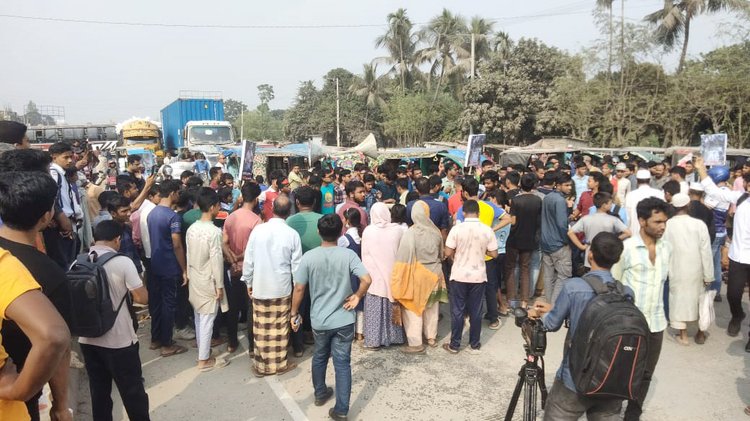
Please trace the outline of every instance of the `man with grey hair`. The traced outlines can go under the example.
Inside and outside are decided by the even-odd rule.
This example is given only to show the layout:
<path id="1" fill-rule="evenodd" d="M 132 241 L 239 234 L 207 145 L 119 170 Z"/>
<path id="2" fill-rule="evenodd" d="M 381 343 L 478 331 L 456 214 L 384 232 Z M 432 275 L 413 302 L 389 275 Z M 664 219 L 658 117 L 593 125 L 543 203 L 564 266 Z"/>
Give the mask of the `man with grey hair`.
<path id="1" fill-rule="evenodd" d="M 290 333 L 290 316 L 292 300 L 292 274 L 296 272 L 302 257 L 302 249 L 300 235 L 285 223 L 291 212 L 291 202 L 287 196 L 281 194 L 273 201 L 273 216 L 265 223 L 259 225 L 251 232 L 245 252 L 242 280 L 247 284 L 248 293 L 252 300 L 254 331 L 254 350 L 249 354 L 253 356 L 253 374 L 257 377 L 285 373 L 295 368 L 297 364 L 287 362 L 287 344 Z"/>

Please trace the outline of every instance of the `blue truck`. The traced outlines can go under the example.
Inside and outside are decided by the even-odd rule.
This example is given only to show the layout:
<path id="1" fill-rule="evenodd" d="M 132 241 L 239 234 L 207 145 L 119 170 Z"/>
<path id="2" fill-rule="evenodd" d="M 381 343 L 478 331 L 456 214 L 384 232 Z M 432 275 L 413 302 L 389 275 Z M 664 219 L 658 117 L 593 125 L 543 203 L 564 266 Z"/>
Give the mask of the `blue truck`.
<path id="1" fill-rule="evenodd" d="M 230 123 L 224 120 L 223 99 L 181 99 L 176 100 L 161 110 L 161 116 L 164 144 L 164 149 L 169 150 L 189 149 L 204 146 L 228 146 L 235 143 L 232 127 Z"/>

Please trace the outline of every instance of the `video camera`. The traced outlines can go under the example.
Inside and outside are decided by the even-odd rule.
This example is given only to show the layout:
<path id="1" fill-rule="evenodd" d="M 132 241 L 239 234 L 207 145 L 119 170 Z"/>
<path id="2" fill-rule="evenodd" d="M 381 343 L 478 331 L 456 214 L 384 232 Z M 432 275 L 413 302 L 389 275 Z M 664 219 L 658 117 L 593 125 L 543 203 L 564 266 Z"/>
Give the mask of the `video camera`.
<path id="1" fill-rule="evenodd" d="M 546 332 L 541 320 L 529 318 L 527 310 L 517 306 L 513 311 L 516 326 L 521 328 L 522 336 L 525 341 L 524 347 L 528 355 L 539 357 L 544 356 L 546 349 Z"/>

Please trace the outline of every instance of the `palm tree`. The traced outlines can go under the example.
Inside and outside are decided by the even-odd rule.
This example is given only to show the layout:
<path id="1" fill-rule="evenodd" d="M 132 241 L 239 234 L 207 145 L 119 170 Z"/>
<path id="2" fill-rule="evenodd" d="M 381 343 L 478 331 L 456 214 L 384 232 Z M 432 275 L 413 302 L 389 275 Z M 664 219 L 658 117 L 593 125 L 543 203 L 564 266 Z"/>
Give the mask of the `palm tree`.
<path id="1" fill-rule="evenodd" d="M 468 31 L 464 18 L 459 15 L 455 15 L 446 9 L 443 9 L 442 13 L 431 20 L 427 26 L 419 33 L 421 39 L 426 43 L 427 47 L 417 52 L 418 62 L 423 63 L 429 63 L 428 82 L 436 76 L 438 80 L 435 89 L 435 98 L 439 92 L 444 78 L 459 70 L 458 63 L 459 55 L 467 55 L 463 47 L 465 43 L 463 39 Z"/>
<path id="2" fill-rule="evenodd" d="M 474 50 L 474 67 L 476 70 L 476 63 L 488 58 L 492 50 L 491 42 L 494 33 L 493 30 L 494 23 L 477 16 L 472 18 L 468 28 L 469 32 L 467 36 L 462 38 L 462 43 L 456 51 L 462 67 L 469 73 L 472 65 L 471 61 L 472 39 L 473 34 Z"/>
<path id="3" fill-rule="evenodd" d="M 418 40 L 417 36 L 413 31 L 413 25 L 406 13 L 406 9 L 400 8 L 395 12 L 387 15 L 388 27 L 387 32 L 377 38 L 375 44 L 377 48 L 385 47 L 390 56 L 379 59 L 393 65 L 391 71 L 398 72 L 399 76 L 402 93 L 406 91 L 410 84 L 410 74 L 414 65 L 414 57 Z"/>
<path id="4" fill-rule="evenodd" d="M 368 130 L 368 120 L 370 108 L 381 108 L 385 106 L 385 84 L 382 76 L 377 75 L 377 64 L 363 64 L 363 73 L 361 77 L 356 77 L 348 89 L 355 95 L 366 99 L 365 129 Z"/>
<path id="5" fill-rule="evenodd" d="M 663 8 L 646 16 L 645 20 L 657 26 L 656 31 L 657 40 L 668 50 L 672 50 L 682 37 L 682 48 L 677 73 L 681 72 L 684 67 L 689 39 L 691 21 L 698 15 L 718 12 L 722 10 L 729 10 L 734 11 L 747 10 L 750 6 L 747 0 L 665 0 Z"/>

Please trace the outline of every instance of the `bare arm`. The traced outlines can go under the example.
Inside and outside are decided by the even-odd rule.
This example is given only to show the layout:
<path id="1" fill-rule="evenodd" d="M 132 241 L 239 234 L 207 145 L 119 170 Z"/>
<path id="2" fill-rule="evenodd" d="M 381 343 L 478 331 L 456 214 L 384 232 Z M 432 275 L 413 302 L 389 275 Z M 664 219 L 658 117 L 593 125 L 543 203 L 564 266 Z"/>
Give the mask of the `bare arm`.
<path id="1" fill-rule="evenodd" d="M 628 229 L 626 229 L 622 231 L 618 238 L 621 240 L 624 240 L 632 236 L 632 232 Z"/>
<path id="2" fill-rule="evenodd" d="M 69 345 L 61 359 L 54 374 L 49 383 L 52 395 L 52 407 L 51 412 L 56 414 L 54 419 L 72 419 L 72 416 L 68 410 L 69 400 L 68 396 L 70 361 L 71 354 Z"/>
<path id="3" fill-rule="evenodd" d="M 6 318 L 15 321 L 29 339 L 32 345 L 23 370 L 12 383 L 0 382 L 0 399 L 26 401 L 32 397 L 53 377 L 63 357 L 69 349 L 70 335 L 67 325 L 49 300 L 38 290 L 32 290 L 21 295 L 12 302 L 6 309 Z"/>
<path id="4" fill-rule="evenodd" d="M 488 250 L 486 253 L 486 255 L 492 258 L 497 258 L 498 254 L 498 253 L 497 249 L 493 250 Z"/>
<path id="5" fill-rule="evenodd" d="M 299 314 L 299 308 L 303 300 L 306 288 L 306 284 L 295 284 L 293 292 L 292 300 L 291 315 L 295 316 Z"/>
<path id="6" fill-rule="evenodd" d="M 183 285 L 187 285 L 187 271 L 186 258 L 185 251 L 182 245 L 181 234 L 177 233 L 171 234 L 173 247 L 176 258 L 181 269 L 183 274 Z"/>
<path id="7" fill-rule="evenodd" d="M 131 202 L 131 211 L 137 211 L 143 203 L 147 199 L 148 192 L 155 183 L 157 177 L 153 174 L 146 179 L 143 190 L 140 193 L 138 197 Z"/>
<path id="8" fill-rule="evenodd" d="M 134 302 L 140 304 L 144 305 L 148 304 L 148 294 L 147 289 L 144 285 L 140 287 L 130 291 L 132 295 Z"/>
<path id="9" fill-rule="evenodd" d="M 579 249 L 583 251 L 584 250 L 586 250 L 586 246 L 579 240 L 575 232 L 572 229 L 567 232 L 568 237 L 573 244 Z"/>
<path id="10" fill-rule="evenodd" d="M 348 297 L 343 307 L 347 310 L 352 310 L 356 308 L 359 303 L 364 297 L 372 281 L 370 274 L 359 277 L 360 283 L 358 290 Z"/>
<path id="11" fill-rule="evenodd" d="M 452 259 L 454 255 L 455 251 L 456 250 L 448 247 L 445 247 L 444 250 L 444 254 L 447 260 L 448 259 Z"/>
<path id="12" fill-rule="evenodd" d="M 505 213 L 504 213 L 500 220 L 499 224 L 496 225 L 493 229 L 493 231 L 497 231 L 514 222 L 514 217 L 512 218 L 507 212 Z"/>

